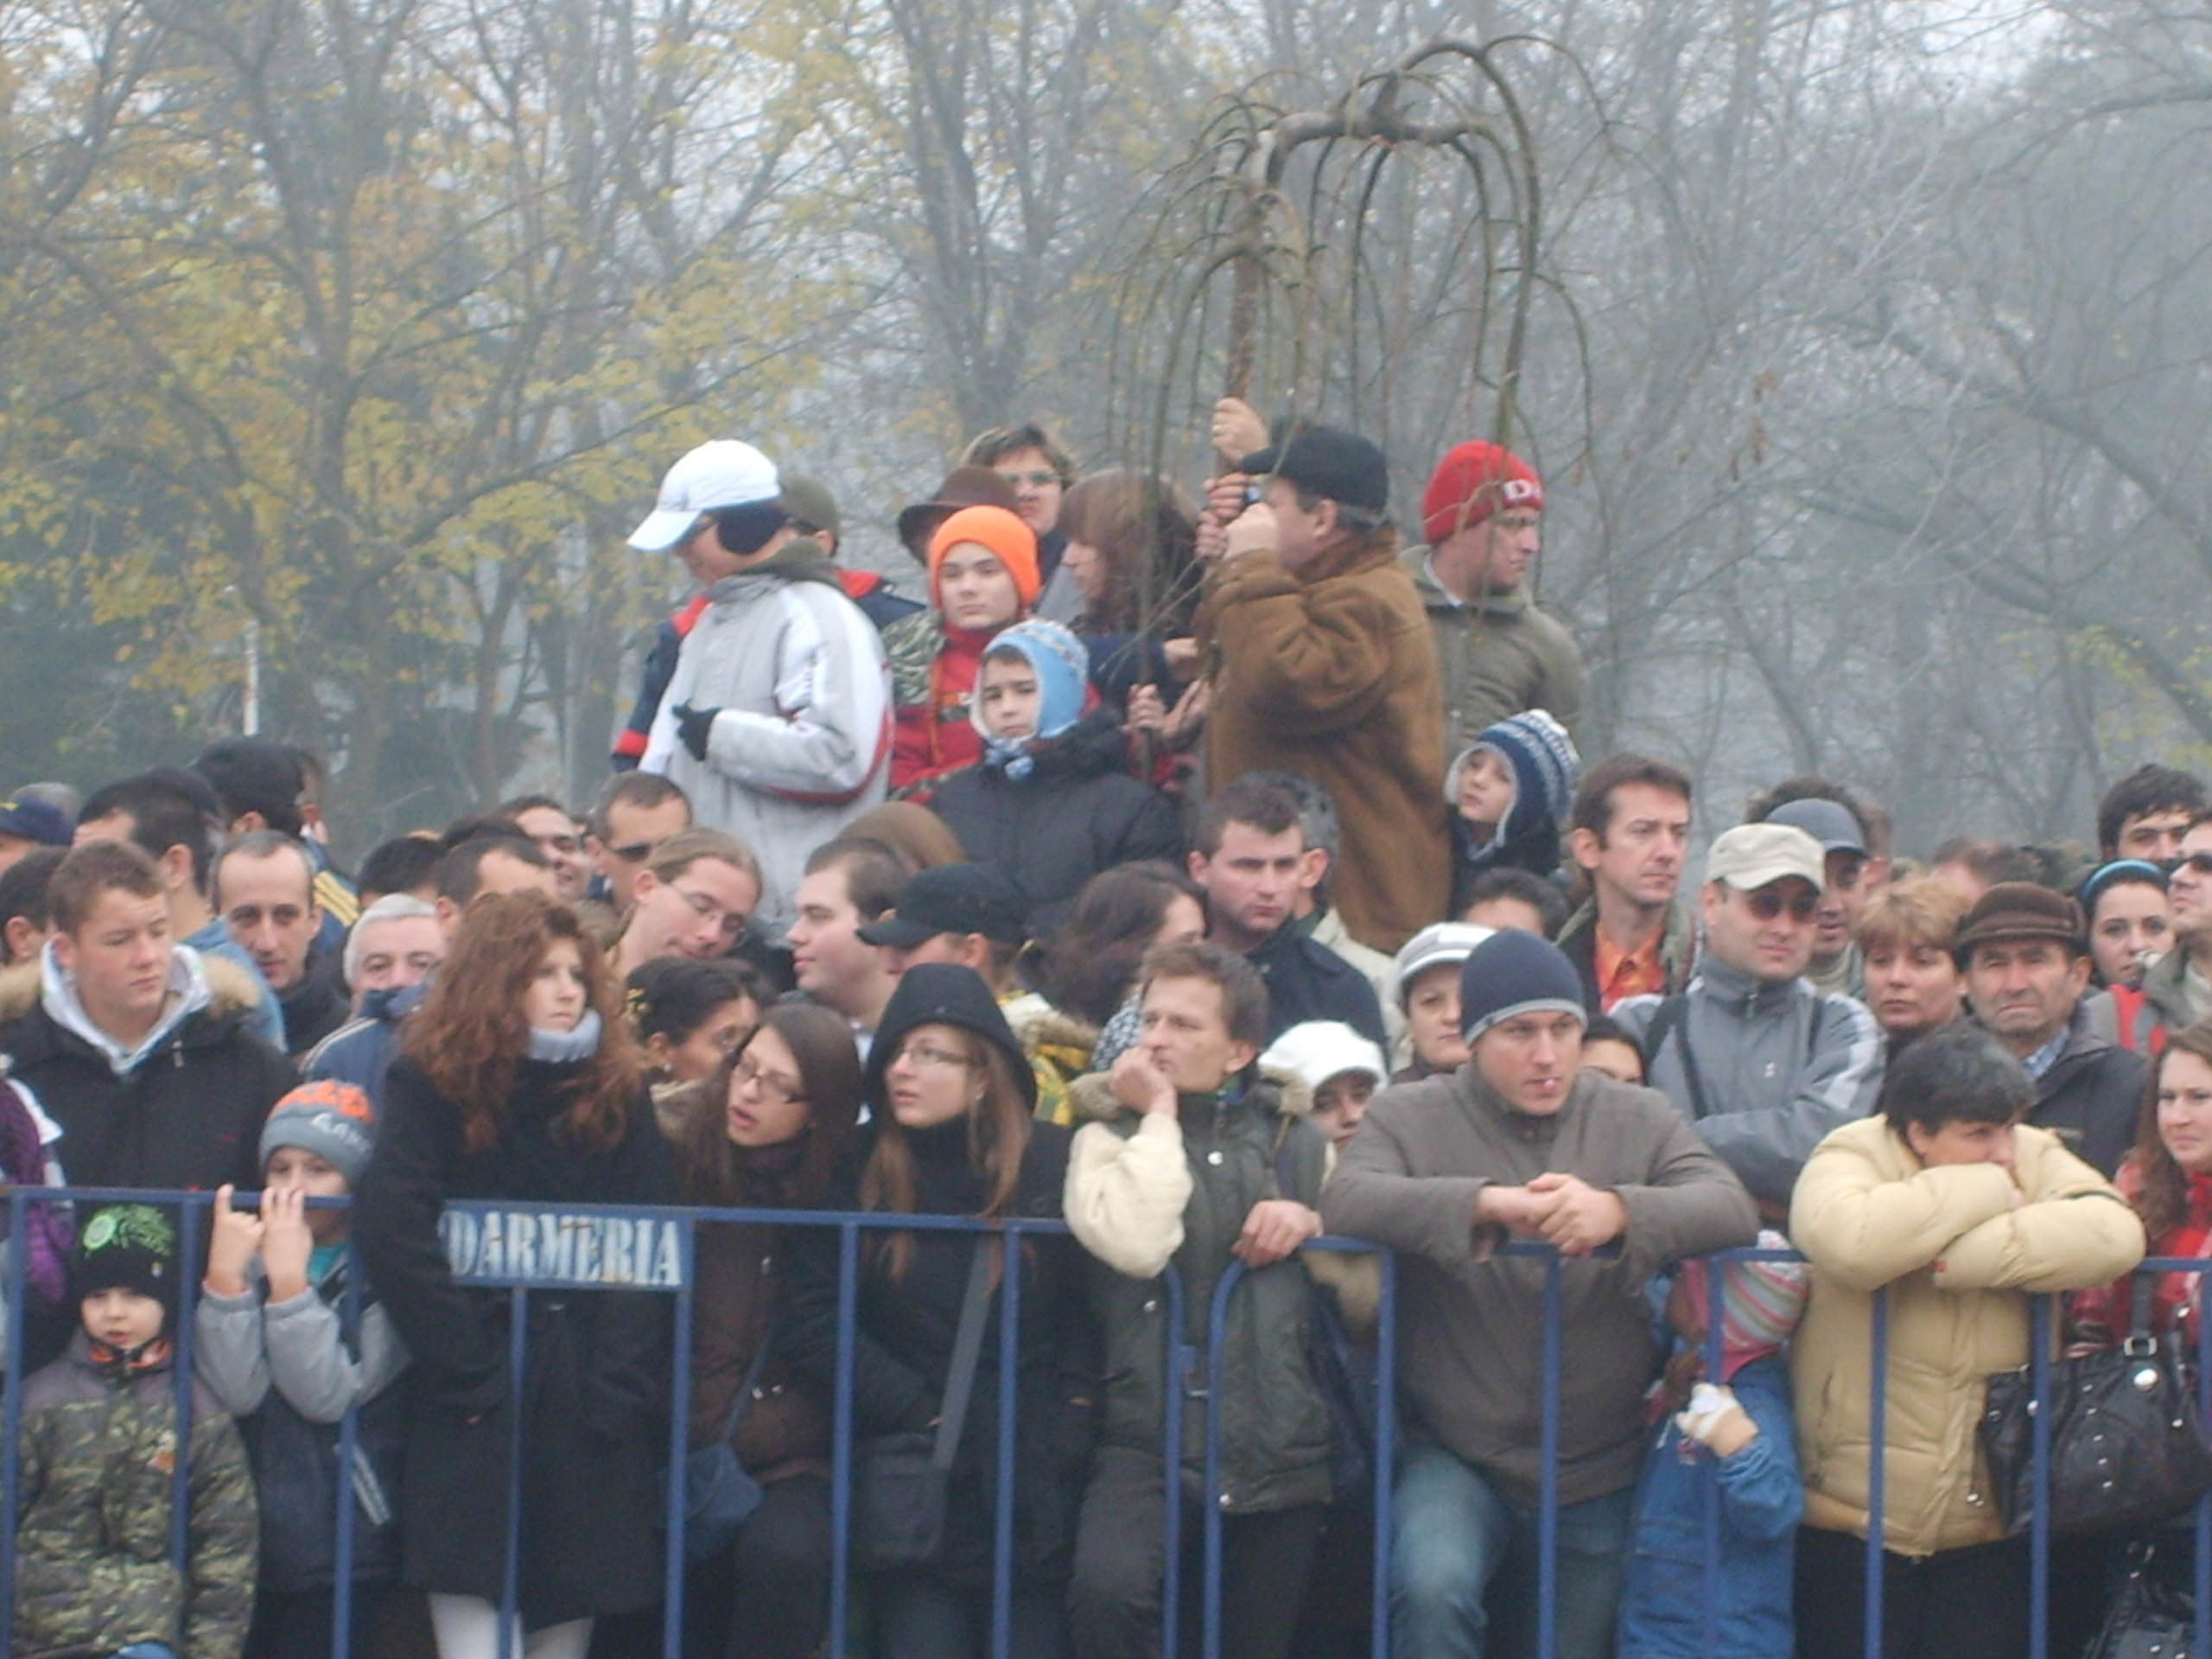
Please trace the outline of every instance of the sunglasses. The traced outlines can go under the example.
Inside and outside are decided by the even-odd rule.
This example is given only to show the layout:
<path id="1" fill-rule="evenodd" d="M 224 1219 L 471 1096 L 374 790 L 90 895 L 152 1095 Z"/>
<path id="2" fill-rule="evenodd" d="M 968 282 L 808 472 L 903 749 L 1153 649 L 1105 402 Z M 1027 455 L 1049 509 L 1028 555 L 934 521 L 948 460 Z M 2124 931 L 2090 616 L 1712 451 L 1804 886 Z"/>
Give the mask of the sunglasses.
<path id="1" fill-rule="evenodd" d="M 1770 889 L 1762 888 L 1741 894 L 1743 902 L 1752 916 L 1761 922 L 1771 922 L 1786 910 L 1794 922 L 1803 923 L 1813 921 L 1817 915 L 1820 901 L 1817 894 L 1802 893 L 1788 899 Z"/>
<path id="2" fill-rule="evenodd" d="M 607 848 L 609 855 L 626 863 L 635 863 L 642 861 L 650 856 L 659 843 L 653 842 L 641 842 Z"/>
<path id="3" fill-rule="evenodd" d="M 2171 868 L 2176 869 L 2185 868 L 2201 876 L 2212 876 L 2212 851 L 2198 851 L 2177 860 Z"/>

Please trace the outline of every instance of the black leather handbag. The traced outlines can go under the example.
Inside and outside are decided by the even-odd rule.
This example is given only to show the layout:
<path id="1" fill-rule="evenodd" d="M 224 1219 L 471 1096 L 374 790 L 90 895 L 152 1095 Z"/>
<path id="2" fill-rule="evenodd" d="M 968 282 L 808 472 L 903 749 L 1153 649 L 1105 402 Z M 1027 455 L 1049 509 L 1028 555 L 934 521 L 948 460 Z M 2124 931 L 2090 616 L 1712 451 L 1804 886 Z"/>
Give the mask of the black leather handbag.
<path id="1" fill-rule="evenodd" d="M 2096 1635 L 2083 1655 L 2083 1659 L 2190 1659 L 2200 1651 L 2195 1645 L 2195 1609 L 2190 1597 L 2165 1582 L 2152 1568 L 2149 1553 L 2139 1549 Z"/>
<path id="2" fill-rule="evenodd" d="M 2133 1530 L 2188 1510 L 2212 1487 L 2212 1459 L 2178 1338 L 2151 1336 L 2147 1321 L 2152 1296 L 2138 1294 L 2131 1332 L 2118 1348 L 2050 1363 L 2048 1498 L 2050 1530 L 2060 1535 Z M 2031 1367 L 1991 1376 L 1980 1433 L 1999 1509 L 2009 1535 L 2024 1535 L 2032 1525 L 2034 1407 Z"/>
<path id="3" fill-rule="evenodd" d="M 853 1447 L 849 1545 L 852 1565 L 864 1573 L 919 1565 L 934 1559 L 943 1546 L 949 1482 L 972 1394 L 990 1287 L 988 1240 L 979 1237 L 974 1247 L 944 1395 L 935 1429 L 895 1432 L 860 1440 Z"/>

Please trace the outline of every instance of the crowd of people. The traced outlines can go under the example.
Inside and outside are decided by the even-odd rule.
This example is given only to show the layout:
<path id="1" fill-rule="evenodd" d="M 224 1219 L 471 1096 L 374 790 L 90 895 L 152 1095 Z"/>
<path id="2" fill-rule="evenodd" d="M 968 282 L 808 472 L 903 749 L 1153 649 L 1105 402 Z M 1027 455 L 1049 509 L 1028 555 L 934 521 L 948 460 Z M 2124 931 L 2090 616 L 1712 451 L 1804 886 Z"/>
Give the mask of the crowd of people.
<path id="1" fill-rule="evenodd" d="M 1421 1659 L 1528 1652 L 1540 1627 L 1560 1659 L 1843 1659 L 1864 1652 L 1868 1537 L 1880 1526 L 1884 1652 L 1927 1659 L 2019 1659 L 2028 1646 L 2028 1541 L 2008 1531 L 1977 1445 L 1987 1382 L 2030 1359 L 2031 1298 L 2063 1293 L 2071 1341 L 2194 1332 L 2194 1274 L 2134 1275 L 2145 1254 L 2201 1255 L 2212 1238 L 2212 800 L 2189 773 L 2156 764 L 2104 798 L 2094 855 L 1957 838 L 1917 862 L 1897 855 L 1881 810 L 1843 784 L 1800 776 L 1707 817 L 1725 823 L 1687 887 L 1694 780 L 1663 758 L 1578 748 L 1581 671 L 1570 634 L 1530 598 L 1544 494 L 1520 457 L 1489 442 L 1457 446 L 1421 496 L 1421 545 L 1401 547 L 1382 453 L 1325 425 L 1270 429 L 1230 401 L 1214 415 L 1222 472 L 1195 512 L 1173 486 L 1074 460 L 1036 426 L 984 434 L 899 528 L 923 601 L 837 563 L 838 509 L 821 485 L 718 440 L 683 456 L 631 544 L 674 559 L 696 590 L 660 630 L 610 777 L 586 809 L 535 793 L 369 849 L 345 875 L 328 852 L 315 757 L 261 737 L 78 796 L 39 784 L 0 804 L 0 1176 L 15 1187 L 201 1191 L 213 1209 L 22 1202 L 0 1281 L 18 1304 L 14 1649 L 27 1658 L 308 1659 L 330 1651 L 534 1659 L 658 1650 L 671 1397 L 672 1299 L 648 1289 L 537 1292 L 521 1302 L 457 1276 L 440 1229 L 461 1200 L 740 1209 L 696 1232 L 687 1431 L 743 1498 L 687 1552 L 686 1659 L 806 1659 L 830 1624 L 834 1413 L 849 1358 L 855 1640 L 882 1656 L 1138 1659 L 1205 1618 L 1202 1541 L 1218 1518 L 1222 1650 L 1244 1659 L 1365 1652 L 1370 1598 L 1387 1597 L 1393 1652 Z M 1326 1233 L 1396 1255 L 1389 1581 L 1370 1583 L 1379 1274 L 1374 1255 L 1317 1245 Z M 2109 1540 L 2066 1540 L 2053 1560 L 2050 1653 L 2072 1656 L 2095 1633 L 2124 1554 Z M 842 1282 L 840 1235 L 779 1211 L 1065 1224 L 868 1229 Z M 1556 1501 L 1548 1605 L 1535 1595 L 1547 1483 Z M 1879 1523 L 1869 1476 L 1878 1390 L 1885 1402 Z M 1872 1304 L 1886 1294 L 1886 1373 L 1872 1365 Z M 1546 1308 L 1554 1306 L 1556 1395 L 1547 1402 Z"/>

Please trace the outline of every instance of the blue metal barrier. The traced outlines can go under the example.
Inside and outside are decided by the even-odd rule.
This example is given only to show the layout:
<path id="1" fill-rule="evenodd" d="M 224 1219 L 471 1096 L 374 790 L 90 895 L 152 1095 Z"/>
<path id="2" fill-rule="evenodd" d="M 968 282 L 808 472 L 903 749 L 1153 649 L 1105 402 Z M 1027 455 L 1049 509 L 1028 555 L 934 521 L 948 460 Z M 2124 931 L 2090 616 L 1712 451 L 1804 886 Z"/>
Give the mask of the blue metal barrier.
<path id="1" fill-rule="evenodd" d="M 599 1287 L 667 1292 L 675 1309 L 668 1459 L 679 1471 L 689 1447 L 696 1234 L 702 1222 L 836 1230 L 839 1272 L 831 1440 L 830 1653 L 848 1653 L 854 1383 L 861 1234 L 868 1230 L 981 1232 L 1007 1240 L 999 1285 L 998 1417 L 990 1432 L 1001 1470 L 1017 1459 L 1018 1332 L 1026 1294 L 1019 1239 L 1066 1234 L 1061 1221 L 723 1208 L 664 1209 L 458 1203 L 448 1206 L 448 1247 L 465 1284 L 506 1290 L 511 1307 L 508 1360 L 515 1401 L 520 1402 L 532 1294 Z M 1163 1495 L 1166 1543 L 1161 1653 L 1174 1659 L 1178 1648 L 1185 1413 L 1193 1402 L 1204 1411 L 1203 1659 L 1219 1659 L 1235 1635 L 1222 1629 L 1223 1516 L 1218 1502 L 1224 1324 L 1244 1269 L 1233 1262 L 1217 1282 L 1206 1311 L 1204 1377 L 1189 1338 L 1184 1288 L 1171 1268 L 1165 1276 Z M 1563 1260 L 1547 1246 L 1514 1242 L 1502 1253 L 1543 1257 L 1540 1474 L 1535 1630 L 1538 1659 L 1556 1659 Z M 1326 1238 L 1307 1248 L 1376 1254 L 1380 1274 L 1370 1651 L 1388 1656 L 1396 1380 L 1396 1262 L 1358 1241 Z M 13 1609 L 17 1571 L 27 1278 L 22 1250 L 10 1249 L 5 1278 L 7 1354 L 0 1462 L 0 1596 Z M 1880 1659 L 1890 1297 L 1881 1289 L 1872 1298 L 1865 1651 Z M 25 1238 L 26 1205 L 41 1202 L 152 1204 L 181 1214 L 181 1267 L 194 1296 L 213 1193 L 79 1189 L 12 1189 L 5 1194 L 11 1242 Z M 350 1409 L 340 1424 L 332 1655 L 350 1659 L 358 1412 Z M 2035 1516 L 2031 1532 L 2030 1659 L 2071 1659 L 2050 1654 L 2049 1419 L 2037 1412 L 2033 1436 Z M 1004 1656 L 1011 1645 L 1015 1482 L 998 1479 L 991 1522 L 991 1652 Z M 522 1528 L 523 1412 L 510 1412 L 512 1469 L 500 1627 L 501 1659 L 513 1659 Z M 680 1659 L 683 1642 L 683 1483 L 671 1478 L 667 1497 L 662 1639 L 664 1659 Z M 1716 1648 L 1721 1545 L 1718 1487 L 1708 1462 L 1702 1522 L 1707 1645 Z M 2212 1497 L 2194 1517 L 2196 1650 L 2212 1652 Z M 178 1445 L 188 1446 L 193 1404 L 193 1322 L 188 1297 L 174 1332 Z M 2056 1297 L 2034 1298 L 2031 1369 L 2037 1401 L 2048 1399 Z M 181 1568 L 188 1550 L 189 1459 L 180 1454 L 173 1478 L 168 1550 Z M 1706 1349 L 1709 1373 L 1719 1376 L 1726 1276 L 1713 1274 Z M 2197 1319 L 2198 1408 L 2212 1421 L 2212 1320 Z M 357 1337 L 363 1309 L 360 1275 L 350 1272 L 340 1306 L 343 1329 Z M 1716 1253 L 1713 1262 L 1796 1260 L 1794 1252 L 1751 1248 Z M 2154 1257 L 2140 1272 L 2199 1272 L 2202 1262 Z M 13 1653 L 13 1617 L 0 1624 L 0 1659 Z M 310 1200 L 315 1208 L 343 1207 L 346 1200 Z"/>

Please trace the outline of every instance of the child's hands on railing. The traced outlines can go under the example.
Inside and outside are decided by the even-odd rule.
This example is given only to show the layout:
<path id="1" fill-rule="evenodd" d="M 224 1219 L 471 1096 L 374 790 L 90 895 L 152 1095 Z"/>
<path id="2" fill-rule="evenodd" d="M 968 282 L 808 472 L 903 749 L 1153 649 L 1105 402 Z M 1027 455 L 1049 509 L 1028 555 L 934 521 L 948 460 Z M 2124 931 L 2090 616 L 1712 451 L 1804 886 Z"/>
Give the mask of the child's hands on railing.
<path id="1" fill-rule="evenodd" d="M 262 1245 L 264 1224 L 258 1214 L 234 1208 L 235 1188 L 226 1183 L 217 1189 L 204 1289 L 212 1294 L 228 1296 L 243 1295 L 247 1288 L 245 1271 Z"/>
<path id="2" fill-rule="evenodd" d="M 306 1220 L 303 1188 L 293 1187 L 268 1187 L 262 1194 L 262 1254 L 270 1302 L 283 1302 L 306 1292 L 313 1240 Z"/>

